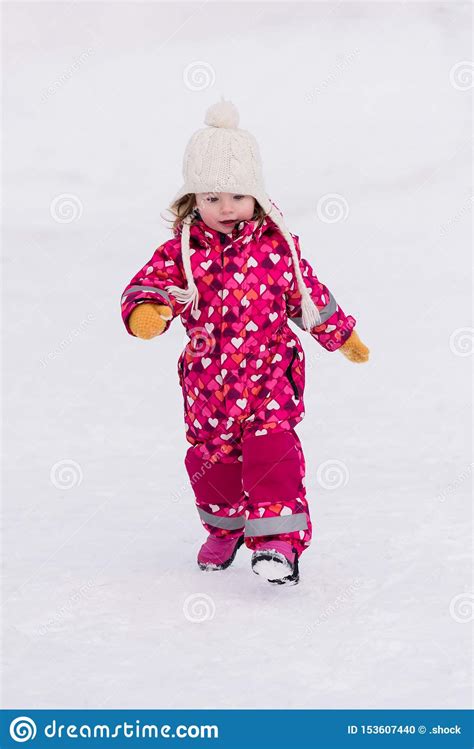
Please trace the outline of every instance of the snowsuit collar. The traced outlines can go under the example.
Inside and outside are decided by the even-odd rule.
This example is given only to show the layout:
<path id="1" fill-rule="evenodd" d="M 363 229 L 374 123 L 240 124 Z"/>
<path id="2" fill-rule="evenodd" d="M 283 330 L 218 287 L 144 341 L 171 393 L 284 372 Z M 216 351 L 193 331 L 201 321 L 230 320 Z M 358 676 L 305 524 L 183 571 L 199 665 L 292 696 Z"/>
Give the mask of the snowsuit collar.
<path id="1" fill-rule="evenodd" d="M 235 243 L 244 244 L 253 241 L 258 244 L 264 233 L 275 229 L 282 235 L 290 250 L 298 288 L 302 297 L 302 314 L 303 326 L 307 331 L 321 322 L 318 310 L 311 297 L 302 275 L 297 251 L 294 238 L 286 227 L 283 216 L 275 204 L 272 204 L 261 225 L 256 220 L 242 221 L 237 224 L 229 235 L 229 247 Z M 185 217 L 179 226 L 174 229 L 175 237 L 180 238 L 183 267 L 187 285 L 184 289 L 175 285 L 169 286 L 168 291 L 181 304 L 187 306 L 191 305 L 194 312 L 198 310 L 198 291 L 192 272 L 190 261 L 193 241 L 198 245 L 211 249 L 221 248 L 222 242 L 221 233 L 206 226 L 199 213 Z"/>
<path id="2" fill-rule="evenodd" d="M 270 218 L 266 215 L 260 227 L 257 226 L 258 222 L 254 220 L 240 221 L 228 235 L 211 228 L 200 218 L 194 221 L 190 228 L 190 239 L 203 247 L 213 247 L 217 245 L 224 245 L 230 242 L 241 242 L 248 237 L 247 241 L 258 241 L 265 232 L 269 231 L 272 227 L 276 228 Z M 182 235 L 182 224 L 173 231 L 176 238 Z"/>

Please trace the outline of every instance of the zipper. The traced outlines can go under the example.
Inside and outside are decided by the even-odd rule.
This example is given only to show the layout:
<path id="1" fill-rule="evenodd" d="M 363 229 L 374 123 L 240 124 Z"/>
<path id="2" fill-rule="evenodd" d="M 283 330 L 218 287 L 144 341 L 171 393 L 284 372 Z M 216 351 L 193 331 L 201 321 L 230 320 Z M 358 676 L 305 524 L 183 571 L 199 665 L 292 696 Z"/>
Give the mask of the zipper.
<path id="1" fill-rule="evenodd" d="M 179 360 L 178 361 L 178 371 L 179 383 L 181 387 L 183 387 L 184 375 L 184 362 L 182 357 L 180 356 Z"/>
<path id="2" fill-rule="evenodd" d="M 291 361 L 287 368 L 285 373 L 289 380 L 292 386 L 294 394 L 295 399 L 299 401 L 299 394 L 298 389 L 295 382 L 293 378 L 292 369 L 293 363 L 297 355 L 297 348 L 293 346 L 293 353 Z"/>
<path id="3" fill-rule="evenodd" d="M 220 323 L 218 351 L 219 351 L 219 373 L 222 368 L 222 355 L 223 343 L 225 339 L 223 333 L 224 314 L 223 313 L 224 299 L 223 292 L 225 288 L 224 254 L 224 245 L 222 236 L 220 232 L 219 236 L 221 261 L 221 293 L 222 295 L 220 301 Z M 224 394 L 224 387 L 223 378 L 221 379 L 222 385 L 222 392 L 223 398 L 222 405 L 225 407 L 224 401 L 226 401 Z"/>

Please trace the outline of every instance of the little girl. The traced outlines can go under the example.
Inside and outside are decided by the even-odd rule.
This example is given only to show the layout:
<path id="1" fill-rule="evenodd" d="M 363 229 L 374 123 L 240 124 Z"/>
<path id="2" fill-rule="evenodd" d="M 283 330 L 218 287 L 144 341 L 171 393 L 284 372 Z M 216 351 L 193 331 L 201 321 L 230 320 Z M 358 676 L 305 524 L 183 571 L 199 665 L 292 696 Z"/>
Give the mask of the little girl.
<path id="1" fill-rule="evenodd" d="M 122 316 L 128 333 L 147 340 L 164 333 L 179 314 L 190 338 L 178 360 L 178 375 L 183 394 L 186 438 L 190 445 L 185 460 L 201 521 L 209 536 L 198 553 L 198 566 L 205 571 L 227 569 L 243 542 L 252 552 L 252 571 L 274 584 L 295 584 L 299 581 L 298 559 L 310 543 L 312 528 L 304 489 L 305 461 L 300 441 L 294 429 L 304 416 L 304 353 L 299 337 L 289 328 L 288 319 L 311 334 L 328 352 L 340 349 L 352 362 L 366 362 L 369 352 L 354 330 L 355 318 L 345 315 L 328 288 L 319 281 L 308 262 L 301 255 L 298 237 L 290 233 L 279 210 L 265 192 L 258 146 L 251 133 L 238 128 L 239 115 L 232 103 L 223 100 L 207 110 L 205 125 L 192 136 L 185 151 L 183 169 L 184 184 L 170 205 L 174 216 L 174 237 L 158 247 L 150 261 L 132 278 L 122 297 Z"/>

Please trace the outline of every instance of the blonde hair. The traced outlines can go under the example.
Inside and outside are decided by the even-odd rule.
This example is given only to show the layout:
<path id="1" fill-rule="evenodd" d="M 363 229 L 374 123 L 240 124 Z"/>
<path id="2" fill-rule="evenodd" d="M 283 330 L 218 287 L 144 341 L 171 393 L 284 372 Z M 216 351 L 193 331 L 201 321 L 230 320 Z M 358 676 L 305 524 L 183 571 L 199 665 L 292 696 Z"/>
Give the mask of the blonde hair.
<path id="1" fill-rule="evenodd" d="M 192 215 L 191 225 L 198 220 L 195 212 L 197 208 L 196 198 L 194 193 L 188 193 L 180 198 L 171 205 L 169 209 L 173 216 L 173 219 L 164 219 L 172 224 L 173 231 L 180 228 L 184 220 L 187 216 Z M 267 214 L 255 198 L 255 205 L 254 212 L 251 220 L 257 221 L 257 228 L 260 228 Z"/>

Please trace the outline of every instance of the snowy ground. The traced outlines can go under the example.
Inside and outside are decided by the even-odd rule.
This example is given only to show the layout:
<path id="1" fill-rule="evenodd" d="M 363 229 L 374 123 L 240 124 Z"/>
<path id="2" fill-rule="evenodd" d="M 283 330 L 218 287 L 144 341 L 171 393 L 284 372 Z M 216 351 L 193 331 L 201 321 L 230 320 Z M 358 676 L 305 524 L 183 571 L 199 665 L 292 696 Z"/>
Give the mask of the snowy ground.
<path id="1" fill-rule="evenodd" d="M 4 293 L 3 631 L 4 635 L 3 708 L 46 708 L 455 708 L 470 707 L 470 626 L 473 593 L 470 572 L 470 432 L 472 325 L 470 314 L 471 135 L 469 77 L 471 8 L 468 3 L 149 4 L 39 3 L 4 4 Z M 268 191 L 283 211 L 290 229 L 300 235 L 303 251 L 372 349 L 370 364 L 356 366 L 303 337 L 307 359 L 306 419 L 298 429 L 306 454 L 315 539 L 302 560 L 302 582 L 295 588 L 273 590 L 250 572 L 247 549 L 226 573 L 203 574 L 194 558 L 203 537 L 182 461 L 187 448 L 175 365 L 185 337 L 179 320 L 162 340 L 142 342 L 127 335 L 118 311 L 122 288 L 169 234 L 160 214 L 181 183 L 180 166 L 185 143 L 220 94 L 232 99 L 261 145 Z M 334 192 L 349 206 L 340 221 L 326 222 L 317 213 L 318 200 Z M 74 208 L 69 216 L 52 202 L 71 193 Z"/>

